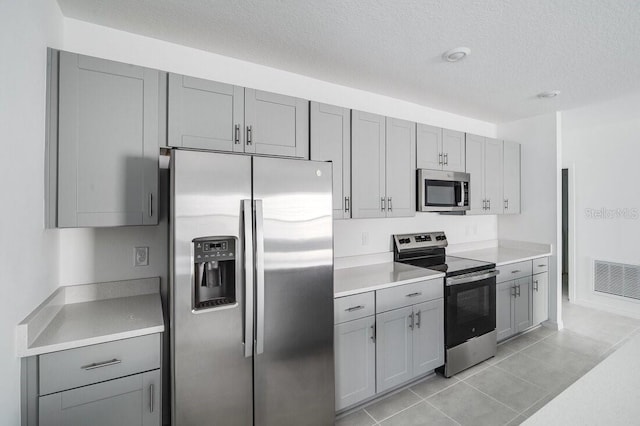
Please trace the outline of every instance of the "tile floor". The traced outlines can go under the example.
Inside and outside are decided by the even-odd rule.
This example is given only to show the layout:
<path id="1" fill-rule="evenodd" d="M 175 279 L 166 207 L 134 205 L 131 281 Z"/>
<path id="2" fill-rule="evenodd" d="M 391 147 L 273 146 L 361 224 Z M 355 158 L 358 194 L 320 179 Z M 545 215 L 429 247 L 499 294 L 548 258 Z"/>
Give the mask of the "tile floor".
<path id="1" fill-rule="evenodd" d="M 499 345 L 497 356 L 448 379 L 435 375 L 337 420 L 337 426 L 444 425 L 518 425 L 614 351 L 631 336 L 640 332 L 640 320 L 633 319 L 582 307 L 565 302 L 563 308 L 565 329 L 557 332 L 542 327 Z"/>

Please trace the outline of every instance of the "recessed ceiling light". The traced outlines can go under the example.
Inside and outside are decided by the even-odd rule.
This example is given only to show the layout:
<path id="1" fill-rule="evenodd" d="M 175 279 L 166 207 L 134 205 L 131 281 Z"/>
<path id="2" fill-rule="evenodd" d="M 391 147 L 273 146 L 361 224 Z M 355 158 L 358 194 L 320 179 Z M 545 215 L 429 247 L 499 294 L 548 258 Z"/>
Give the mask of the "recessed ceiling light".
<path id="1" fill-rule="evenodd" d="M 552 91 L 548 91 L 542 92 L 537 95 L 538 98 L 544 99 L 548 99 L 558 97 L 556 96 L 560 95 L 560 91 L 556 90 Z"/>
<path id="2" fill-rule="evenodd" d="M 460 47 L 449 50 L 442 55 L 443 59 L 449 62 L 455 62 L 459 61 L 463 59 L 470 54 L 470 49 L 466 47 Z"/>

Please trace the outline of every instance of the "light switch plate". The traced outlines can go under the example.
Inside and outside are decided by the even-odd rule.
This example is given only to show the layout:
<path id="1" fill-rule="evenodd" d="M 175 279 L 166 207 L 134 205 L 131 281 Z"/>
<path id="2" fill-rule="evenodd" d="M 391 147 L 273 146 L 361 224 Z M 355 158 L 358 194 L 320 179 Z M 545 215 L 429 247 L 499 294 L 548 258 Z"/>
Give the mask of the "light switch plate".
<path id="1" fill-rule="evenodd" d="M 134 266 L 148 266 L 149 262 L 149 247 L 135 247 L 134 250 Z"/>

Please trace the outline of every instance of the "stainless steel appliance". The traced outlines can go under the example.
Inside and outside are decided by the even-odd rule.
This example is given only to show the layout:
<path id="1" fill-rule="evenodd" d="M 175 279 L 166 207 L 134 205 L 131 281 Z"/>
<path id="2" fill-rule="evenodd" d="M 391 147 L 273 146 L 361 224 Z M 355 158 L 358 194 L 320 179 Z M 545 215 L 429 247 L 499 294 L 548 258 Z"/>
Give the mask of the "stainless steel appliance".
<path id="1" fill-rule="evenodd" d="M 425 212 L 463 212 L 470 209 L 469 203 L 470 189 L 470 173 L 417 169 L 417 210 Z"/>
<path id="2" fill-rule="evenodd" d="M 170 304 L 172 384 L 172 418 L 174 426 L 195 425 L 325 425 L 334 423 L 333 304 L 332 179 L 330 163 L 178 150 L 171 150 L 171 265 Z"/>
<path id="3" fill-rule="evenodd" d="M 494 356 L 497 348 L 496 321 L 496 277 L 498 273 L 493 263 L 485 262 L 446 255 L 445 248 L 448 244 L 444 232 L 430 232 L 430 233 L 394 235 L 394 261 L 445 272 L 445 331 L 445 364 L 441 371 L 447 378 L 463 370 Z"/>

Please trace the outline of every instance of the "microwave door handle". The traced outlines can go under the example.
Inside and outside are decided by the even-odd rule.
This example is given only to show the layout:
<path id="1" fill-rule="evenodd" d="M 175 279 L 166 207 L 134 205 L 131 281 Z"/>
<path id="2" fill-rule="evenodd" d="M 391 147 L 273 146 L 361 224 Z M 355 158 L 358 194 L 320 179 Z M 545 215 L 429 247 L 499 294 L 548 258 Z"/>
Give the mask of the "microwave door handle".
<path id="1" fill-rule="evenodd" d="M 461 184 L 461 201 L 459 205 L 462 207 L 466 206 L 465 205 L 465 188 L 467 185 L 467 183 L 463 182 Z"/>
<path id="2" fill-rule="evenodd" d="M 244 277 L 245 281 L 244 292 L 245 325 L 244 335 L 244 354 L 245 358 L 253 356 L 254 328 L 254 256 L 253 231 L 253 209 L 251 200 L 242 200 L 243 224 L 244 254 L 244 269 L 245 273 Z"/>

